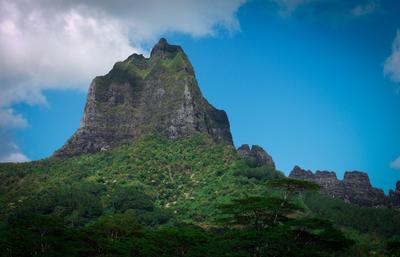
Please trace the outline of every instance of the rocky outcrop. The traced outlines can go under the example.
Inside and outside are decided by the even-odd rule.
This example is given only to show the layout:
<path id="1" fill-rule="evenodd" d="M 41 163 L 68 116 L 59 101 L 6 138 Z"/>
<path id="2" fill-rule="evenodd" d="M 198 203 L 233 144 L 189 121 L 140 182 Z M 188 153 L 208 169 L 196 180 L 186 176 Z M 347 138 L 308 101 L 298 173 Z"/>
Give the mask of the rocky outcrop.
<path id="1" fill-rule="evenodd" d="M 395 190 L 390 190 L 389 192 L 388 201 L 388 205 L 392 207 L 399 207 L 400 205 L 400 182 L 399 180 L 396 184 L 396 186 Z"/>
<path id="2" fill-rule="evenodd" d="M 273 167 L 275 170 L 275 164 L 271 156 L 261 147 L 257 145 L 253 145 L 250 150 L 249 145 L 245 144 L 244 144 L 237 149 L 237 153 L 244 158 L 246 158 L 252 161 L 257 166 L 264 166 L 264 165 Z"/>
<path id="3" fill-rule="evenodd" d="M 318 171 L 314 174 L 311 170 L 304 170 L 297 166 L 295 166 L 291 172 L 289 176 L 290 178 L 294 178 L 302 180 L 305 180 L 313 182 L 321 186 L 321 191 L 335 198 L 345 199 L 345 192 L 342 181 L 338 180 L 335 172 L 327 171 Z"/>
<path id="4" fill-rule="evenodd" d="M 317 171 L 314 173 L 308 170 L 304 170 L 297 166 L 295 166 L 288 177 L 292 178 L 310 181 L 320 185 L 322 192 L 334 198 L 342 199 L 344 201 L 357 204 L 361 206 L 369 207 L 390 206 L 388 207 L 396 206 L 400 206 L 400 183 L 398 183 L 396 191 L 393 191 L 386 197 L 382 189 L 374 188 L 371 184 L 367 173 L 357 171 L 345 172 L 343 180 L 338 180 L 335 172 L 323 171 Z"/>
<path id="5" fill-rule="evenodd" d="M 79 128 L 61 149 L 55 152 L 53 156 L 70 156 L 95 152 L 108 149 L 123 142 L 134 140 L 146 133 L 155 132 L 170 138 L 176 138 L 189 136 L 196 132 L 206 133 L 217 143 L 233 145 L 229 122 L 226 113 L 213 107 L 203 96 L 198 86 L 193 68 L 185 53 L 180 46 L 170 45 L 165 39 L 161 39 L 154 47 L 149 58 L 142 55 L 133 54 L 124 61 L 116 63 L 108 75 L 96 77 L 91 83 L 82 120 Z"/>
<path id="6" fill-rule="evenodd" d="M 345 189 L 345 196 L 347 201 L 363 206 L 383 206 L 387 204 L 385 195 L 382 189 L 379 189 L 372 187 L 367 173 L 356 171 L 351 172 L 345 172 L 343 180 L 343 184 Z"/>

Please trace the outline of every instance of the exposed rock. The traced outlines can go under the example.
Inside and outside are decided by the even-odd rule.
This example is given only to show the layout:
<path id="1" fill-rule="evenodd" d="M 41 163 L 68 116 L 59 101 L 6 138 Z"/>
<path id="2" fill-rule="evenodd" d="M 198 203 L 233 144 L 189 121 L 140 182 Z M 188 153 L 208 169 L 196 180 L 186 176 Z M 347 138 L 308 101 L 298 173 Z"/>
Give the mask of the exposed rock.
<path id="1" fill-rule="evenodd" d="M 314 177 L 314 174 L 309 170 L 304 170 L 300 168 L 300 167 L 296 165 L 291 172 L 289 176 L 297 179 L 304 180 L 313 181 Z"/>
<path id="2" fill-rule="evenodd" d="M 311 170 L 302 170 L 299 166 L 295 166 L 289 176 L 289 177 L 304 180 L 310 181 L 320 185 L 323 192 L 335 198 L 342 198 L 344 194 L 344 189 L 341 185 L 341 181 L 338 180 L 334 172 L 324 171 L 318 171 L 314 174 Z"/>
<path id="3" fill-rule="evenodd" d="M 292 178 L 305 180 L 320 184 L 322 192 L 332 197 L 341 199 L 345 201 L 368 207 L 389 206 L 400 206 L 400 202 L 395 202 L 400 200 L 400 182 L 397 186 L 396 192 L 392 192 L 387 198 L 382 189 L 374 188 L 371 184 L 367 173 L 357 171 L 345 172 L 343 180 L 338 180 L 335 172 L 321 171 L 316 171 L 315 174 L 308 170 L 304 170 L 297 166 L 296 165 L 288 177 Z"/>
<path id="4" fill-rule="evenodd" d="M 196 132 L 208 133 L 216 143 L 233 145 L 229 122 L 226 113 L 213 107 L 203 96 L 198 86 L 194 71 L 190 62 L 180 46 L 169 45 L 165 39 L 161 39 L 152 49 L 150 57 L 146 58 L 142 55 L 133 54 L 124 61 L 116 63 L 108 75 L 96 77 L 91 83 L 83 116 L 80 127 L 61 149 L 54 153 L 55 156 L 70 156 L 106 150 L 122 142 L 134 140 L 147 132 L 155 132 L 170 138 L 176 138 L 189 136 Z"/>
<path id="5" fill-rule="evenodd" d="M 389 193 L 388 202 L 389 206 L 394 207 L 399 207 L 400 205 L 400 182 L 399 180 L 396 184 L 396 189 L 394 190 L 390 190 Z"/>
<path id="6" fill-rule="evenodd" d="M 275 170 L 275 164 L 271 156 L 261 147 L 257 145 L 253 145 L 250 150 L 249 145 L 245 144 L 244 144 L 237 149 L 237 153 L 241 156 L 245 158 L 247 158 L 253 161 L 255 165 L 259 166 L 263 166 L 264 165 L 273 167 Z"/>
<path id="7" fill-rule="evenodd" d="M 346 193 L 341 181 L 337 179 L 336 173 L 331 171 L 316 171 L 313 181 L 321 186 L 322 190 L 323 191 L 327 194 L 335 198 L 339 198 L 341 199 L 345 198 Z"/>
<path id="8" fill-rule="evenodd" d="M 386 205 L 386 198 L 384 193 L 382 189 L 373 188 L 371 184 L 367 173 L 356 171 L 351 172 L 345 172 L 343 182 L 344 187 L 346 192 L 345 196 L 347 201 L 363 206 L 375 206 Z"/>
<path id="9" fill-rule="evenodd" d="M 244 144 L 240 146 L 237 150 L 237 152 L 240 156 L 245 157 L 249 157 L 251 154 L 251 150 L 248 144 Z"/>

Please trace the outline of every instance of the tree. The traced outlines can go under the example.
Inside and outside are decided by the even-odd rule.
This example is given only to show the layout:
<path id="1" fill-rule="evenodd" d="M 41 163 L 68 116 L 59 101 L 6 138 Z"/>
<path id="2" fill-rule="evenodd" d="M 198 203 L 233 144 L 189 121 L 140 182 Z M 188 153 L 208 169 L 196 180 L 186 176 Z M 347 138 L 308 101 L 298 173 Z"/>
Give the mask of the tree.
<path id="1" fill-rule="evenodd" d="M 230 225 L 237 225 L 249 229 L 254 229 L 257 231 L 261 231 L 266 229 L 281 222 L 284 222 L 290 219 L 289 215 L 303 209 L 292 203 L 288 202 L 276 197 L 246 197 L 248 198 L 235 199 L 230 203 L 222 205 L 219 207 L 223 215 L 219 222 Z"/>
<path id="2" fill-rule="evenodd" d="M 390 257 L 395 257 L 400 256 L 400 236 L 398 235 L 396 236 L 394 236 L 386 242 L 386 246 L 387 252 Z"/>
<path id="3" fill-rule="evenodd" d="M 272 249 L 281 250 L 276 252 L 282 252 L 282 247 L 285 247 L 284 250 L 287 256 L 306 257 L 310 256 L 319 257 L 331 256 L 335 253 L 340 252 L 350 247 L 353 243 L 351 240 L 347 239 L 341 231 L 336 229 L 330 221 L 317 218 L 303 218 L 291 220 L 282 226 L 277 227 L 268 234 L 267 235 L 267 240 L 270 248 L 267 256 L 275 256 Z M 277 237 L 276 234 L 284 235 L 285 240 L 276 241 Z M 275 238 L 270 236 L 275 236 Z"/>
<path id="4" fill-rule="evenodd" d="M 334 228 L 331 222 L 324 220 L 311 218 L 303 218 L 300 214 L 303 209 L 299 205 L 295 204 L 295 197 L 305 190 L 315 190 L 319 188 L 318 185 L 309 182 L 285 178 L 268 181 L 267 184 L 270 188 L 278 189 L 282 193 L 281 197 L 263 197 L 255 196 L 232 200 L 231 203 L 220 206 L 222 217 L 221 222 L 237 230 L 233 235 L 240 237 L 239 244 L 242 249 L 245 248 L 249 256 L 259 257 L 264 256 L 285 256 L 289 257 L 293 256 L 331 256 L 332 254 L 347 248 L 351 245 L 351 241 L 347 240 L 341 231 Z"/>
<path id="5" fill-rule="evenodd" d="M 124 187 L 119 187 L 113 192 L 110 203 L 111 207 L 117 212 L 124 212 L 129 209 L 138 210 L 153 211 L 154 207 L 153 201 L 150 196 L 146 195 L 143 191 L 138 188 L 134 186 L 122 186 Z"/>
<path id="6" fill-rule="evenodd" d="M 161 228 L 150 233 L 147 239 L 154 245 L 153 250 L 152 256 L 166 257 L 170 256 L 177 257 L 200 257 L 209 256 L 209 250 L 207 246 L 209 241 L 209 235 L 202 228 L 191 225 L 181 225 L 177 227 L 167 227 Z"/>
<path id="7" fill-rule="evenodd" d="M 312 191 L 317 190 L 321 187 L 320 186 L 314 183 L 307 181 L 288 178 L 279 178 L 281 179 L 276 179 L 270 180 L 266 182 L 267 187 L 277 189 L 283 192 L 283 199 L 285 202 L 289 198 L 295 195 L 297 195 L 305 191 Z"/>
<path id="8" fill-rule="evenodd" d="M 133 212 L 128 211 L 127 213 L 103 216 L 83 229 L 81 235 L 86 245 L 86 256 L 127 256 L 129 252 L 136 248 L 133 243 L 139 238 L 143 237 L 145 233 L 145 229 L 139 224 Z"/>
<path id="9" fill-rule="evenodd" d="M 75 256 L 74 248 L 68 247 L 70 242 L 74 241 L 68 229 L 60 218 L 52 215 L 28 214 L 21 215 L 21 214 L 9 218 L 6 225 L 0 230 L 0 257 L 41 256 Z"/>

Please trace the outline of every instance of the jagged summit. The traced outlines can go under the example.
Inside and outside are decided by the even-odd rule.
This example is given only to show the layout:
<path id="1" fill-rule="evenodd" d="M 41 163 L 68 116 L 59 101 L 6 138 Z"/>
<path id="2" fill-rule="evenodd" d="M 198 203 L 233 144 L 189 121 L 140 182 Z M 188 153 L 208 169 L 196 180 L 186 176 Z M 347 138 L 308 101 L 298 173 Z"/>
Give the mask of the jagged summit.
<path id="1" fill-rule="evenodd" d="M 257 145 L 254 145 L 250 148 L 248 144 L 244 144 L 237 149 L 237 153 L 241 156 L 250 159 L 255 164 L 259 166 L 263 166 L 264 165 L 269 166 L 275 169 L 275 164 L 271 156 L 261 147 Z"/>
<path id="2" fill-rule="evenodd" d="M 385 195 L 382 189 L 376 188 L 371 185 L 369 177 L 367 173 L 358 171 L 346 171 L 342 180 L 338 179 L 335 172 L 329 171 L 317 171 L 314 173 L 311 171 L 302 169 L 298 166 L 295 166 L 288 177 L 297 179 L 310 181 L 319 184 L 321 187 L 322 192 L 332 197 L 344 200 L 344 201 L 354 203 L 361 206 L 376 207 L 386 206 L 391 207 L 400 206 L 400 181 L 397 182 L 395 191 L 391 190 L 388 196 Z"/>
<path id="3" fill-rule="evenodd" d="M 79 128 L 63 147 L 54 153 L 54 156 L 71 156 L 86 153 L 91 153 L 110 148 L 123 142 L 135 140 L 143 134 L 151 132 L 155 132 L 170 138 L 175 138 L 189 136 L 196 132 L 208 133 L 216 143 L 233 145 L 229 122 L 226 113 L 213 107 L 202 95 L 197 83 L 192 65 L 180 46 L 168 44 L 167 40 L 163 38 L 153 47 L 149 58 L 134 53 L 124 61 L 116 63 L 107 75 L 95 77 L 90 86 L 83 116 Z"/>
<path id="4" fill-rule="evenodd" d="M 165 38 L 161 38 L 159 41 L 153 48 L 150 55 L 151 58 L 159 57 L 163 58 L 167 58 L 174 54 L 178 52 L 183 52 L 182 48 L 180 46 L 176 45 L 170 45 Z"/>

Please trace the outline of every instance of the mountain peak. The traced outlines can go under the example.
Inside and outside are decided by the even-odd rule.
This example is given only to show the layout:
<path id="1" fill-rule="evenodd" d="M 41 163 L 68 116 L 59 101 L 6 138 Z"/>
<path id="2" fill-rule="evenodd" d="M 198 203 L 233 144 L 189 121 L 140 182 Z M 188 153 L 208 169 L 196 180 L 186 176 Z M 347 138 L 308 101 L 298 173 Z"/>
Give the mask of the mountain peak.
<path id="1" fill-rule="evenodd" d="M 183 52 L 182 48 L 180 46 L 176 45 L 170 45 L 166 39 L 165 38 L 161 38 L 159 41 L 153 48 L 150 55 L 151 58 L 158 57 L 164 58 L 173 57 L 173 55 L 180 51 Z"/>
<path id="2" fill-rule="evenodd" d="M 161 45 L 168 45 L 167 39 L 163 37 L 161 38 L 160 38 L 159 42 L 156 44 Z"/>
<path id="3" fill-rule="evenodd" d="M 203 96 L 199 87 L 192 67 L 189 60 L 180 46 L 168 44 L 167 40 L 163 38 L 154 46 L 149 59 L 135 53 L 122 62 L 117 62 L 109 73 L 103 76 L 96 77 L 92 82 L 89 90 L 86 104 L 80 127 L 61 149 L 55 152 L 53 156 L 70 156 L 106 150 L 123 142 L 132 141 L 147 133 L 157 133 L 172 139 L 189 136 L 197 132 L 206 133 L 217 143 L 233 145 L 229 122 L 226 113 L 213 107 Z"/>
<path id="4" fill-rule="evenodd" d="M 261 147 L 257 145 L 254 145 L 250 148 L 248 144 L 244 144 L 238 148 L 237 151 L 238 154 L 243 157 L 251 160 L 254 164 L 258 166 L 262 166 L 264 165 L 272 167 L 275 169 L 275 164 L 271 156 Z"/>

